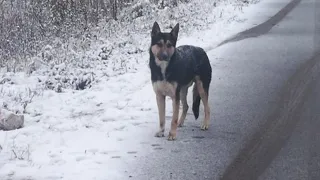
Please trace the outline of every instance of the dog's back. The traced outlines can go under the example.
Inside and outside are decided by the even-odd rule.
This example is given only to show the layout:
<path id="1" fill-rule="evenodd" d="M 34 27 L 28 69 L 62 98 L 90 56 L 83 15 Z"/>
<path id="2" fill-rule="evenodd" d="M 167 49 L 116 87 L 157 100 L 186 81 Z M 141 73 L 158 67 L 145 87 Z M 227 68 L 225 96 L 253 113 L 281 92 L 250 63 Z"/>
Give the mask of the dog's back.
<path id="1" fill-rule="evenodd" d="M 211 74 L 212 70 L 209 59 L 206 53 L 202 48 L 194 46 L 188 45 L 184 45 L 176 48 L 175 52 L 167 68 L 167 80 L 170 81 L 170 80 L 177 81 L 179 85 L 183 86 L 188 84 L 194 80 L 195 76 L 199 76 L 203 82 L 205 87 L 209 88 L 209 83 L 211 80 Z"/>

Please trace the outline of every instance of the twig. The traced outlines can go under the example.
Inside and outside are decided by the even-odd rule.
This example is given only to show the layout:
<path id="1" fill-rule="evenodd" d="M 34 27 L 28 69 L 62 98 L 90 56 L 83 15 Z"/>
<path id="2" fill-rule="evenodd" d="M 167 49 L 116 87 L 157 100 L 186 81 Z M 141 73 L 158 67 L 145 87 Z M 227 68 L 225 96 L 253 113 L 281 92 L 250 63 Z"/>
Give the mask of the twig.
<path id="1" fill-rule="evenodd" d="M 15 156 L 15 158 L 18 158 L 16 153 L 13 149 L 11 150 Z"/>

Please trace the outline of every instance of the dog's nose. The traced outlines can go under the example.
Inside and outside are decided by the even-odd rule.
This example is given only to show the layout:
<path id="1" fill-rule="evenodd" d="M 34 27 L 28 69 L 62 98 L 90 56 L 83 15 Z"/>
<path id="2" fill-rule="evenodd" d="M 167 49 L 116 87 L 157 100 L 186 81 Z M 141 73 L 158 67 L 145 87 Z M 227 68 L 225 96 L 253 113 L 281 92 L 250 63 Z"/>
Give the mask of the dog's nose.
<path id="1" fill-rule="evenodd" d="M 162 60 L 167 60 L 168 56 L 168 54 L 166 53 L 162 53 L 161 52 L 160 57 Z"/>

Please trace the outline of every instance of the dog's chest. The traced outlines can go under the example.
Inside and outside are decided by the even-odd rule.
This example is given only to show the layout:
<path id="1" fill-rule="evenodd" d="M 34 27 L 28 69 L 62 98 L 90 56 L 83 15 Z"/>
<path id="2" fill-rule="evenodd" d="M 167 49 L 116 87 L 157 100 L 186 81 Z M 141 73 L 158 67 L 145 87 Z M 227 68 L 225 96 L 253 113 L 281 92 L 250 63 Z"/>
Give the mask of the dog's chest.
<path id="1" fill-rule="evenodd" d="M 163 80 L 165 81 L 157 81 L 153 83 L 153 88 L 156 94 L 160 94 L 165 96 L 174 97 L 176 93 L 177 83 L 171 83 L 167 81 Z"/>
<path id="2" fill-rule="evenodd" d="M 161 61 L 157 59 L 155 61 L 157 66 L 160 67 L 162 76 L 165 78 L 166 68 L 167 70 L 168 62 L 166 61 Z"/>

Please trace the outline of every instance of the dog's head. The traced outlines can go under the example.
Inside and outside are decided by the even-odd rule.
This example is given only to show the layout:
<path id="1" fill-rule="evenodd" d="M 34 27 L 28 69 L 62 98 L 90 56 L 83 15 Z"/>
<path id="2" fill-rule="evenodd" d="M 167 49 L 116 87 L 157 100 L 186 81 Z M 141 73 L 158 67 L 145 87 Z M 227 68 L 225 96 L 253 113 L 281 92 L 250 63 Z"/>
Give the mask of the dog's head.
<path id="1" fill-rule="evenodd" d="M 161 32 L 160 28 L 157 22 L 154 22 L 151 34 L 151 51 L 152 53 L 155 57 L 157 59 L 160 61 L 167 61 L 171 58 L 175 51 L 176 44 L 178 36 L 179 28 L 179 23 L 177 23 L 170 33 L 166 32 Z"/>

